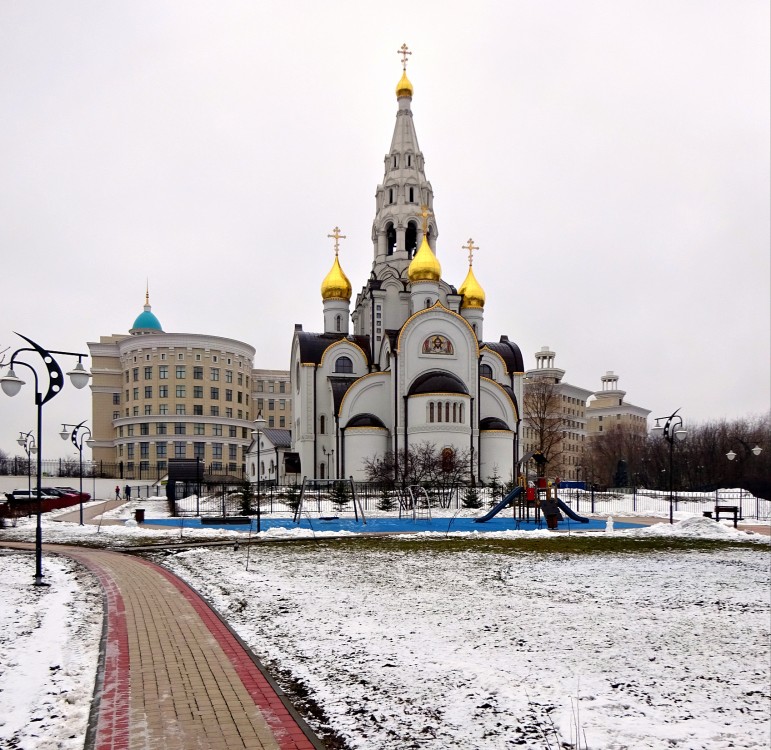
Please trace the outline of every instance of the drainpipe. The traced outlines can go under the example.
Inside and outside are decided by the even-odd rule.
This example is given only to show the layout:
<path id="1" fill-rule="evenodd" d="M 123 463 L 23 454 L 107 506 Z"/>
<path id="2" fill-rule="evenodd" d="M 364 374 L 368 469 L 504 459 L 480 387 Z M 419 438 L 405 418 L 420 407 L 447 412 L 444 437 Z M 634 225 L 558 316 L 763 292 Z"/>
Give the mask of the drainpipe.
<path id="1" fill-rule="evenodd" d="M 317 376 L 318 364 L 315 364 L 313 374 L 313 472 L 311 476 L 315 477 L 317 468 L 317 452 L 318 448 L 317 443 Z"/>

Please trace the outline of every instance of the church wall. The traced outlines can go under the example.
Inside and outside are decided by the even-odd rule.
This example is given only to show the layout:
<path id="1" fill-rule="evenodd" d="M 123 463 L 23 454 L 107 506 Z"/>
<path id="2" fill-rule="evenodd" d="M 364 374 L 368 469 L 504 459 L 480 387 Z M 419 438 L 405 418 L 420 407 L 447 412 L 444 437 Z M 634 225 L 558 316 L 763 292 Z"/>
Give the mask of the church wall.
<path id="1" fill-rule="evenodd" d="M 367 427 L 345 429 L 344 438 L 345 462 L 345 477 L 353 476 L 354 481 L 367 481 L 365 466 L 365 460 L 384 455 L 388 450 L 388 432 L 385 428 Z"/>
<path id="2" fill-rule="evenodd" d="M 513 471 L 514 467 L 513 455 L 514 433 L 502 430 L 485 430 L 480 432 L 480 476 L 483 482 L 488 482 L 496 470 L 501 481 L 505 482 L 514 477 Z"/>
<path id="3" fill-rule="evenodd" d="M 514 408 L 507 394 L 499 387 L 494 383 L 486 379 L 482 379 L 481 383 L 480 400 L 480 414 L 482 418 L 489 417 L 496 417 L 503 420 L 510 429 L 516 429 L 516 416 Z"/>
<path id="4" fill-rule="evenodd" d="M 391 399 L 390 388 L 391 380 L 390 373 L 375 373 L 367 376 L 357 381 L 347 392 L 341 405 L 340 414 L 340 423 L 343 428 L 351 418 L 359 414 L 375 414 L 387 427 L 391 427 Z"/>

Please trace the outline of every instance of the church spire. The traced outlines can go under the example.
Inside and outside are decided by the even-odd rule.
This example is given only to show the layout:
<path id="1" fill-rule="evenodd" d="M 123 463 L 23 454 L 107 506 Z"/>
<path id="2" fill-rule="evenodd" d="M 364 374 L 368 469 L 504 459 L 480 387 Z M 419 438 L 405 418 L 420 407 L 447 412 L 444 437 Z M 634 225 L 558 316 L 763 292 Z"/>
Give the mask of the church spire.
<path id="1" fill-rule="evenodd" d="M 402 76 L 396 87 L 398 107 L 390 149 L 384 160 L 384 177 L 376 192 L 376 214 L 373 224 L 372 238 L 374 246 L 375 276 L 379 277 L 389 268 L 402 278 L 412 258 L 422 243 L 424 233 L 430 245 L 434 251 L 438 232 L 433 216 L 425 233 L 421 227 L 421 206 L 426 205 L 433 211 L 433 190 L 424 172 L 424 157 L 420 150 L 413 120 L 411 105 L 414 90 L 406 72 L 408 58 L 412 53 L 404 43 L 398 51 L 402 59 Z"/>

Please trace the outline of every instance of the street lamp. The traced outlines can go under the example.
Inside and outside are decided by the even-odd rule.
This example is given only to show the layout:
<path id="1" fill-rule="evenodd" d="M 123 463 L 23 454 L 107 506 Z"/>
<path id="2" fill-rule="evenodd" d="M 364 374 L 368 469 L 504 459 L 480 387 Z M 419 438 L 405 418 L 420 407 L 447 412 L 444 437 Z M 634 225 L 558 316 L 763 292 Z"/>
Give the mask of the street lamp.
<path id="1" fill-rule="evenodd" d="M 18 378 L 14 370 L 15 365 L 24 366 L 32 372 L 35 382 L 35 403 L 37 407 L 37 436 L 36 443 L 38 455 L 37 466 L 37 513 L 35 551 L 35 566 L 34 585 L 48 585 L 43 583 L 42 564 L 42 500 L 41 495 L 42 473 L 42 408 L 44 404 L 58 394 L 64 386 L 62 371 L 52 354 L 66 355 L 79 358 L 77 365 L 67 374 L 75 388 L 81 389 L 88 384 L 90 375 L 83 367 L 82 360 L 87 354 L 53 350 L 49 352 L 30 339 L 17 333 L 23 339 L 32 346 L 16 349 L 7 365 L 8 373 L 0 378 L 0 386 L 6 395 L 14 397 L 26 382 Z M 41 357 L 45 366 L 48 380 L 46 392 L 42 394 L 40 380 L 34 367 L 18 357 L 27 352 L 35 353 Z"/>
<path id="2" fill-rule="evenodd" d="M 89 428 L 84 426 L 86 419 L 77 425 L 67 424 L 63 424 L 60 436 L 64 441 L 69 437 L 79 453 L 80 499 L 80 506 L 79 525 L 84 526 L 83 511 L 83 464 L 82 453 L 84 443 L 91 447 L 95 442 L 92 438 L 92 434 Z M 73 428 L 71 434 L 67 429 Z"/>
<path id="3" fill-rule="evenodd" d="M 679 409 L 667 417 L 662 417 L 656 418 L 656 423 L 652 430 L 654 434 L 662 436 L 669 444 L 669 484 L 670 524 L 673 524 L 674 478 L 673 473 L 673 453 L 675 440 L 681 441 L 685 439 L 687 435 L 687 430 L 685 429 L 682 417 L 678 415 Z M 664 425 L 659 424 L 659 420 L 666 420 Z"/>
<path id="4" fill-rule="evenodd" d="M 37 447 L 31 431 L 27 432 L 28 433 L 21 432 L 17 442 L 23 449 L 27 457 L 28 479 L 28 499 L 31 499 L 31 454 L 37 453 Z"/>
<path id="5" fill-rule="evenodd" d="M 331 474 L 330 466 L 332 458 L 334 454 L 334 449 L 327 450 L 326 447 L 322 447 L 322 453 L 326 456 L 327 462 L 327 479 L 332 479 Z"/>
<path id="6" fill-rule="evenodd" d="M 257 532 L 261 532 L 261 475 L 262 471 L 261 462 L 261 438 L 266 424 L 266 420 L 262 416 L 261 410 L 254 422 L 255 428 L 252 433 L 257 442 Z"/>
<path id="7" fill-rule="evenodd" d="M 739 515 L 742 516 L 743 509 L 744 471 L 744 461 L 740 461 L 740 498 Z M 747 455 L 752 454 L 757 457 L 762 453 L 762 448 L 756 444 L 754 448 L 750 449 L 748 444 L 739 438 L 735 436 L 733 439 L 737 440 L 747 452 Z M 738 455 L 731 449 L 726 455 L 727 459 L 730 461 L 734 461 Z M 759 517 L 759 505 L 757 495 L 756 498 L 756 518 Z"/>

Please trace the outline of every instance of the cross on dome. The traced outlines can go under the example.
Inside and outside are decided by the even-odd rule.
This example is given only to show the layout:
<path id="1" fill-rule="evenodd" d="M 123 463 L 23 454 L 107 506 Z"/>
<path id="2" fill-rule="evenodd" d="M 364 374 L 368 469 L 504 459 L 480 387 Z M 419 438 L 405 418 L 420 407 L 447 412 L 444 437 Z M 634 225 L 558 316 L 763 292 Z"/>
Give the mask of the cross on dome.
<path id="1" fill-rule="evenodd" d="M 407 57 L 413 53 L 407 47 L 405 42 L 401 47 L 396 53 L 402 56 L 402 60 L 403 70 L 406 71 Z"/>
<path id="2" fill-rule="evenodd" d="M 332 231 L 332 233 L 327 235 L 328 238 L 333 238 L 335 241 L 334 246 L 335 252 L 336 257 L 339 252 L 339 240 L 347 238 L 345 235 L 340 234 L 341 229 L 337 226 L 335 226 Z"/>
<path id="3" fill-rule="evenodd" d="M 473 254 L 475 250 L 481 249 L 479 247 L 474 245 L 473 239 L 469 238 L 468 243 L 461 248 L 465 250 L 468 250 L 468 254 L 469 266 L 473 265 Z"/>
<path id="4" fill-rule="evenodd" d="M 430 211 L 427 205 L 421 205 L 422 226 L 424 235 L 427 234 L 428 228 L 428 218 L 434 214 Z"/>

